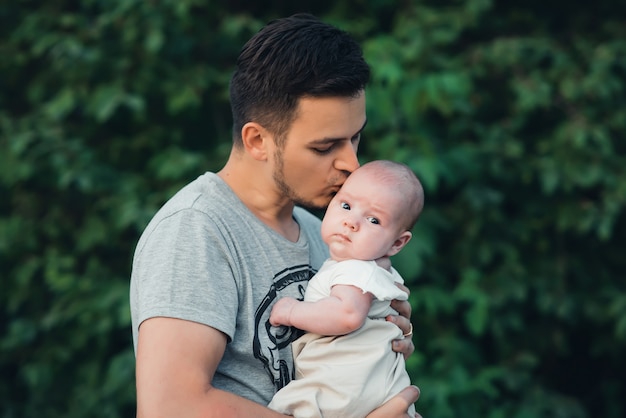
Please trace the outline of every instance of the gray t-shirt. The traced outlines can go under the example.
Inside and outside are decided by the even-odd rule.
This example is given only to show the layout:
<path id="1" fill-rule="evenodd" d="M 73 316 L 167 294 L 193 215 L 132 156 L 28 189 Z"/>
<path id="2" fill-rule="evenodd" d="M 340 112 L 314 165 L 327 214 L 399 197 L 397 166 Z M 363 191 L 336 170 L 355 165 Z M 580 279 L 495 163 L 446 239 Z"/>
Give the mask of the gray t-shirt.
<path id="1" fill-rule="evenodd" d="M 160 209 L 146 228 L 138 243 L 134 257 L 130 288 L 130 301 L 135 351 L 139 325 L 146 319 L 154 317 L 171 317 L 201 323 L 221 331 L 228 336 L 228 344 L 213 380 L 213 386 L 267 405 L 276 391 L 293 379 L 293 362 L 290 343 L 301 335 L 300 331 L 284 327 L 276 328 L 269 325 L 269 313 L 274 302 L 283 295 L 302 299 L 309 280 L 328 256 L 328 251 L 320 236 L 320 219 L 297 206 L 292 214 L 301 228 L 298 242 L 291 242 L 267 226 L 252 214 L 226 184 L 215 173 L 206 173 L 182 189 Z"/>

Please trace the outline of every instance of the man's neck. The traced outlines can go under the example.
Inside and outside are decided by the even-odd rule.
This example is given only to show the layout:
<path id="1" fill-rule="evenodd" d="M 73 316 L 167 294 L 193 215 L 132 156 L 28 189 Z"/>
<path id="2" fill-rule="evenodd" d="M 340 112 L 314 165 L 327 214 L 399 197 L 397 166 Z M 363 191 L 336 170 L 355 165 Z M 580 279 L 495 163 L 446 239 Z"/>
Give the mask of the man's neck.
<path id="1" fill-rule="evenodd" d="M 245 161 L 240 157 L 231 155 L 226 165 L 217 174 L 233 191 L 250 211 L 255 216 L 262 222 L 290 241 L 295 242 L 299 239 L 299 226 L 293 218 L 294 202 L 278 193 L 270 174 L 260 175 L 254 166 L 255 162 Z"/>

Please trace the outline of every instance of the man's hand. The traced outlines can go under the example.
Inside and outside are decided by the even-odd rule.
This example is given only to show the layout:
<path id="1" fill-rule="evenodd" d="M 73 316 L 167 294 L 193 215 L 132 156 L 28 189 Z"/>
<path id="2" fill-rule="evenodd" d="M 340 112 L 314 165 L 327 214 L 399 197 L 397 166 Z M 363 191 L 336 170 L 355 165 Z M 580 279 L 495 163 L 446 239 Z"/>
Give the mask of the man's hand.
<path id="1" fill-rule="evenodd" d="M 421 418 L 421 415 L 416 412 L 414 417 L 411 417 L 408 413 L 409 406 L 418 400 L 420 393 L 419 389 L 415 386 L 409 386 L 403 390 L 398 394 L 375 410 L 368 414 L 366 418 L 386 418 L 397 417 Z"/>
<path id="2" fill-rule="evenodd" d="M 414 352 L 415 348 L 412 339 L 413 328 L 410 321 L 411 315 L 411 304 L 407 301 L 393 300 L 391 303 L 391 307 L 397 311 L 400 315 L 390 315 L 386 317 L 387 320 L 397 325 L 403 332 L 404 338 L 399 340 L 394 340 L 392 344 L 392 349 L 396 352 L 402 353 L 405 359 L 409 357 Z M 397 283 L 395 284 L 408 294 L 410 294 L 410 290 L 402 284 Z"/>

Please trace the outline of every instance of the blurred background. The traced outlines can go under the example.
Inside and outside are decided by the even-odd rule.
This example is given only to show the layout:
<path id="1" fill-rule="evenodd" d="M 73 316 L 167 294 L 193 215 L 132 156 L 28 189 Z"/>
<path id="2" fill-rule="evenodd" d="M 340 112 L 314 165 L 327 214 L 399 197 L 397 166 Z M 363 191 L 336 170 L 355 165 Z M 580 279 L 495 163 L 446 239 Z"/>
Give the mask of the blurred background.
<path id="1" fill-rule="evenodd" d="M 626 417 L 626 216 L 626 1 L 452 0 L 406 1 L 380 0 L 253 1 L 163 0 L 17 0 L 0 4 L 0 417 L 132 417 L 135 411 L 134 367 L 128 299 L 131 259 L 137 239 L 152 215 L 177 189 L 205 171 L 219 169 L 229 153 L 231 123 L 227 87 L 239 49 L 266 21 L 301 11 L 311 12 L 353 34 L 361 43 L 374 75 L 367 91 L 369 121 L 360 150 L 361 162 L 381 158 L 403 161 L 417 173 L 426 188 L 426 206 L 409 246 L 392 261 L 410 285 L 416 350 L 406 364 L 413 380 L 423 391 L 416 408 L 427 418 Z"/>

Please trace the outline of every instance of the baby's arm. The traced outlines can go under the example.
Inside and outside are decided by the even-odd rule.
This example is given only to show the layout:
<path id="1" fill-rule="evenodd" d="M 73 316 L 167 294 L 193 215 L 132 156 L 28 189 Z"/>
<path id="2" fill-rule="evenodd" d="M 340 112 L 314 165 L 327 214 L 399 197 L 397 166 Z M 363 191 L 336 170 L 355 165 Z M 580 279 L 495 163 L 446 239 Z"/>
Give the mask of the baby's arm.
<path id="1" fill-rule="evenodd" d="M 369 292 L 364 293 L 360 288 L 349 285 L 334 285 L 329 296 L 314 302 L 299 301 L 290 297 L 284 297 L 277 301 L 271 311 L 270 320 L 271 325 L 276 326 L 280 325 L 293 326 L 302 330 L 322 335 L 343 335 L 359 329 L 363 324 L 370 308 L 373 296 Z"/>

